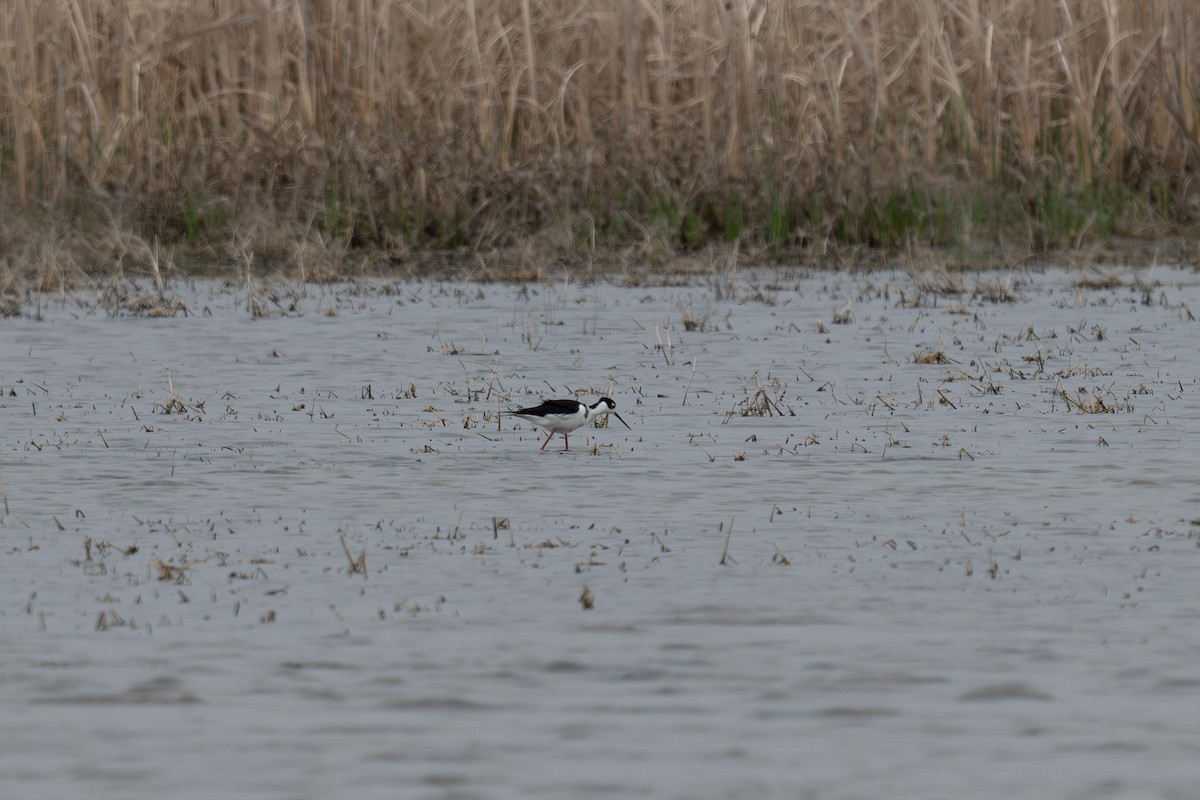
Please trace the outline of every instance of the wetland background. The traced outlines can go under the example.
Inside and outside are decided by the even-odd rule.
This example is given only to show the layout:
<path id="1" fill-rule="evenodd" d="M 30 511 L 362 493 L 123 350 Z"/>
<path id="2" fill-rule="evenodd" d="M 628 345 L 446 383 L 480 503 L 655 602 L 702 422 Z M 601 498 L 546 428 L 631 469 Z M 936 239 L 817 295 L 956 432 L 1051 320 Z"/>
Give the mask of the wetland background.
<path id="1" fill-rule="evenodd" d="M 0 543 L 0 793 L 5 797 L 472 797 L 1187 798 L 1194 796 L 1200 557 L 1196 256 L 1198 132 L 1195 4 L 1166 1 L 611 1 L 13 0 L 0 5 Z M 545 396 L 612 396 L 634 429 L 587 428 L 564 454 L 502 412 Z"/>

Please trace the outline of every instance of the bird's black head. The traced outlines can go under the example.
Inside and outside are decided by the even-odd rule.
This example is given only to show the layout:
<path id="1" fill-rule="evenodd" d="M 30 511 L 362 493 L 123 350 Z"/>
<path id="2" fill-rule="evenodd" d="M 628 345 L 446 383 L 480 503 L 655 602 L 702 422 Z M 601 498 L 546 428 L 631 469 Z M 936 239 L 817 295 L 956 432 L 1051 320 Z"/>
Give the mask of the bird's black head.
<path id="1" fill-rule="evenodd" d="M 597 409 L 599 413 L 609 412 L 618 419 L 625 427 L 630 428 L 628 424 L 616 411 L 616 403 L 610 398 L 602 396 L 592 408 Z"/>

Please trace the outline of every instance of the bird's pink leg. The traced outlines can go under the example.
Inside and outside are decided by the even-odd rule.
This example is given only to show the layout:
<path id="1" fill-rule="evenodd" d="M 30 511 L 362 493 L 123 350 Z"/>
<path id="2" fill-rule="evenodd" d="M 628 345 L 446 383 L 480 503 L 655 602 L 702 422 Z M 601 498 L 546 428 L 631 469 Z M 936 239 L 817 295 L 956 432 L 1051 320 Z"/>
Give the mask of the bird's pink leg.
<path id="1" fill-rule="evenodd" d="M 565 433 L 563 434 L 565 443 L 564 450 L 564 451 L 569 450 L 569 438 L 568 434 Z"/>
<path id="2" fill-rule="evenodd" d="M 553 430 L 541 447 L 540 450 L 544 450 L 546 446 L 547 445 L 554 434 Z"/>

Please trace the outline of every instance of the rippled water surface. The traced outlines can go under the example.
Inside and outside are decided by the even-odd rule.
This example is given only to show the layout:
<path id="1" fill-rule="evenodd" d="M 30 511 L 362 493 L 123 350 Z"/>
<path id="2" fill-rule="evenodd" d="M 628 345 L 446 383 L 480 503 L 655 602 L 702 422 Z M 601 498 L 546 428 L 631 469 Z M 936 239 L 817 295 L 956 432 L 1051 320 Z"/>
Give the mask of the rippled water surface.
<path id="1" fill-rule="evenodd" d="M 35 298 L 23 316 L 0 321 L 0 542 L 0 797 L 822 798 L 1195 798 L 1200 732 L 1200 354 L 1200 278 L 1192 271 L 1161 268 L 1081 282 L 1082 273 L 1049 271 L 968 275 L 948 294 L 901 273 L 757 272 L 666 286 L 373 281 L 329 286 L 231 287 L 208 281 L 167 287 L 190 315 L 150 319 L 129 296 Z M 572 394 L 613 397 L 632 431 L 618 425 L 577 431 L 567 452 L 503 410 Z"/>

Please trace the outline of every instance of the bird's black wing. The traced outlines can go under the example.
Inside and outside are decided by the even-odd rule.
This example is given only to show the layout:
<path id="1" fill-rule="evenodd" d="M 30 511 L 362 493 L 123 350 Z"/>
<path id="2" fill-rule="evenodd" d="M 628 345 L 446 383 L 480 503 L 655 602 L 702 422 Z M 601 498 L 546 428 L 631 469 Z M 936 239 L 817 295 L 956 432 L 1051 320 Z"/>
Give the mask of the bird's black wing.
<path id="1" fill-rule="evenodd" d="M 579 407 L 578 401 L 561 399 L 545 400 L 539 406 L 519 409 L 509 413 L 521 415 L 544 416 L 554 414 L 570 415 L 576 413 Z"/>

